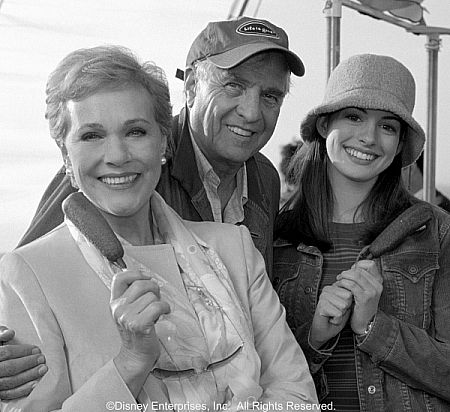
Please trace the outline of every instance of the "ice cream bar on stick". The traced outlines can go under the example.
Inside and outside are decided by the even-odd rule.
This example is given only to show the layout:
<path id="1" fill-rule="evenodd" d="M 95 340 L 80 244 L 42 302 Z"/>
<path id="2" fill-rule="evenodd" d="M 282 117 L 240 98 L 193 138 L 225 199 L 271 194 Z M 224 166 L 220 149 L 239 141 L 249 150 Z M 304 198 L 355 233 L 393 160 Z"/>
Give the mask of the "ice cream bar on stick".
<path id="1" fill-rule="evenodd" d="M 88 200 L 82 192 L 75 192 L 68 196 L 64 201 L 62 206 L 64 214 L 91 243 L 113 264 L 122 269 L 126 269 L 126 265 L 123 259 L 124 253 L 122 245 L 106 220 L 96 207 Z"/>

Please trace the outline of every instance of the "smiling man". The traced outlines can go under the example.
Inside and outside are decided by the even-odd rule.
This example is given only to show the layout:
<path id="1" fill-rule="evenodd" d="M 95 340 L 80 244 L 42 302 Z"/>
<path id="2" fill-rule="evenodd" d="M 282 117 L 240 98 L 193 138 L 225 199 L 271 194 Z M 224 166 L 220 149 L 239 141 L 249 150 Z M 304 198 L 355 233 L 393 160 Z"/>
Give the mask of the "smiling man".
<path id="1" fill-rule="evenodd" d="M 288 38 L 284 30 L 265 20 L 244 17 L 235 20 L 210 22 L 194 41 L 187 56 L 184 76 L 186 105 L 179 115 L 173 118 L 172 139 L 169 143 L 167 161 L 163 168 L 157 190 L 164 198 L 184 219 L 196 221 L 212 221 L 246 225 L 250 230 L 254 243 L 264 257 L 268 272 L 272 269 L 272 245 L 274 220 L 278 210 L 280 194 L 280 183 L 277 171 L 268 159 L 259 152 L 273 134 L 284 97 L 288 93 L 291 73 L 302 77 L 305 67 L 299 57 L 289 49 Z M 47 371 L 42 366 L 42 354 L 31 352 L 37 348 L 7 344 L 0 353 L 0 398 L 12 398 L 25 395 L 32 390 L 33 382 Z M 26 244 L 48 232 L 63 221 L 61 202 L 74 190 L 64 168 L 55 177 L 44 194 L 32 223 L 19 244 Z M 0 341 L 7 343 L 13 333 L 8 331 L 0 335 Z"/>
<path id="2" fill-rule="evenodd" d="M 163 173 L 158 190 L 172 207 L 187 220 L 210 220 L 235 224 L 244 224 L 249 228 L 256 246 L 264 256 L 269 272 L 272 264 L 272 244 L 274 219 L 278 211 L 280 188 L 279 176 L 272 164 L 259 151 L 271 137 L 275 128 L 283 100 L 289 89 L 290 73 L 303 76 L 304 68 L 300 58 L 288 49 L 288 38 L 283 30 L 264 20 L 257 20 L 244 17 L 237 20 L 210 23 L 195 40 L 188 54 L 184 78 L 186 101 L 185 108 L 177 118 L 173 134 L 173 155 Z"/>

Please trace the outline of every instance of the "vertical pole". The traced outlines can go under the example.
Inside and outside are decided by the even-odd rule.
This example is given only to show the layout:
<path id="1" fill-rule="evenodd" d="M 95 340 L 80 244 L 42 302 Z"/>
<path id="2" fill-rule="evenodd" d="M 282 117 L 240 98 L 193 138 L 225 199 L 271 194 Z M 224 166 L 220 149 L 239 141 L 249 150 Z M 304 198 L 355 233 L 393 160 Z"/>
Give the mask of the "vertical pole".
<path id="1" fill-rule="evenodd" d="M 244 15 L 248 2 L 248 0 L 244 0 L 244 1 L 237 17 L 240 17 Z"/>
<path id="2" fill-rule="evenodd" d="M 436 159 L 436 130 L 437 108 L 438 60 L 438 54 L 440 47 L 440 39 L 438 33 L 432 33 L 428 35 L 428 42 L 425 46 L 428 52 L 428 79 L 427 102 L 427 136 L 424 153 L 423 199 L 431 203 L 435 203 L 435 181 Z"/>
<path id="3" fill-rule="evenodd" d="M 332 70 L 338 65 L 340 59 L 340 23 L 342 12 L 342 0 L 327 0 L 325 5 L 324 12 L 327 19 L 327 80 Z"/>

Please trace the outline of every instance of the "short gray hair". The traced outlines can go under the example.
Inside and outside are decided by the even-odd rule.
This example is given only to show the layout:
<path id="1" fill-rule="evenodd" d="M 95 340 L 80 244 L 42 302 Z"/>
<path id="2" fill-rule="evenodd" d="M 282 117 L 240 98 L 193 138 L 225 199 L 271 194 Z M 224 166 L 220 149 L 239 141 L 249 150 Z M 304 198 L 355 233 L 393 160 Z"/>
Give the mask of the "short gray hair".
<path id="1" fill-rule="evenodd" d="M 71 126 L 67 105 L 69 101 L 79 101 L 97 92 L 105 90 L 113 90 L 134 85 L 140 85 L 146 89 L 154 100 L 154 110 L 155 118 L 161 129 L 161 133 L 169 138 L 171 133 L 172 109 L 167 79 L 162 69 L 150 62 L 140 63 L 129 49 L 119 46 L 99 46 L 94 48 L 79 49 L 67 55 L 50 75 L 47 84 L 46 91 L 47 97 L 46 101 L 47 105 L 45 116 L 49 123 L 50 133 L 64 154 L 65 148 L 65 138 Z"/>

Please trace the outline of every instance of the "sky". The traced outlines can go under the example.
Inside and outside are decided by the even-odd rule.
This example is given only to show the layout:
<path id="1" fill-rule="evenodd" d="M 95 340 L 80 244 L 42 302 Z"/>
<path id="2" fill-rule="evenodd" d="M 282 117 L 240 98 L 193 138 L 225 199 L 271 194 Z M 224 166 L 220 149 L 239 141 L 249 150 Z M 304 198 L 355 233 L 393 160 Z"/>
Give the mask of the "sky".
<path id="1" fill-rule="evenodd" d="M 62 164 L 59 150 L 49 134 L 45 117 L 45 85 L 48 76 L 62 58 L 75 49 L 106 44 L 117 44 L 130 48 L 143 60 L 149 60 L 164 68 L 168 79 L 175 114 L 183 105 L 183 83 L 175 77 L 176 68 L 183 68 L 187 52 L 193 40 L 209 21 L 226 19 L 235 0 L 134 0 L 129 2 L 114 0 L 3 0 L 0 13 L 0 253 L 13 249 L 30 222 L 42 194 L 54 174 Z M 299 124 L 309 109 L 320 103 L 326 83 L 326 19 L 323 14 L 324 0 L 249 0 L 246 15 L 267 19 L 284 28 L 290 37 L 290 48 L 301 57 L 306 67 L 306 74 L 301 78 L 292 77 L 292 86 L 283 106 L 275 133 L 263 151 L 277 167 L 280 159 L 280 146 L 299 137 Z M 398 59 L 410 69 L 416 79 L 417 95 L 414 117 L 427 129 L 427 82 L 428 60 L 426 48 L 427 36 L 416 36 L 396 26 L 362 15 L 344 6 L 341 21 L 341 60 L 359 52 L 390 55 Z M 450 164 L 447 157 L 450 153 L 450 140 L 447 135 L 450 128 L 450 76 L 445 75 L 450 71 L 450 36 L 441 36 L 442 45 L 439 55 L 439 82 L 438 101 L 436 185 L 443 192 L 450 195 Z M 424 0 L 423 4 L 428 10 L 424 17 L 429 26 L 450 27 L 450 0 Z"/>

